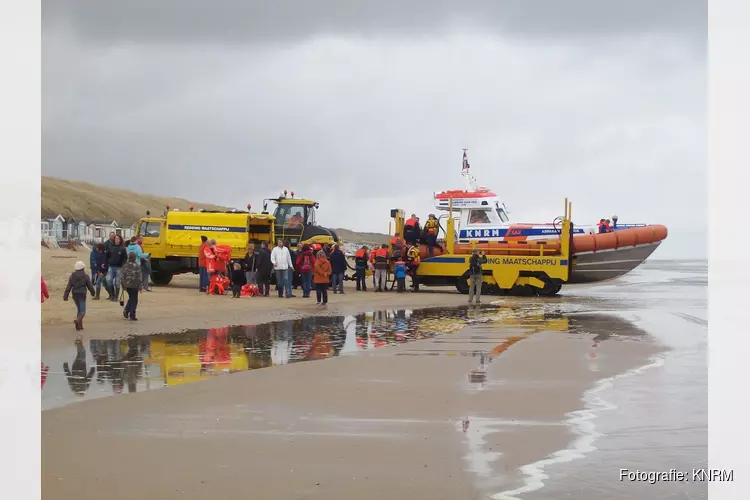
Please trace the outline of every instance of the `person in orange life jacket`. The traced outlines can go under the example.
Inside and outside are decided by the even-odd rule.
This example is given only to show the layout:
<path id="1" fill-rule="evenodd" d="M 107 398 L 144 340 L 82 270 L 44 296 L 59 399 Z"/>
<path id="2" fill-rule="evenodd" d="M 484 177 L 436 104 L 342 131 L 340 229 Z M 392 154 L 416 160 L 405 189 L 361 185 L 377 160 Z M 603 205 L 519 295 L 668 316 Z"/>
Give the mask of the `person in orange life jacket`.
<path id="1" fill-rule="evenodd" d="M 606 219 L 605 221 L 605 225 L 606 231 L 604 232 L 612 232 L 611 221 L 608 219 Z"/>
<path id="2" fill-rule="evenodd" d="M 344 281 L 344 277 L 347 267 L 346 257 L 345 255 L 338 245 L 334 245 L 331 250 L 329 257 L 332 269 L 332 288 L 334 294 L 339 293 L 344 294 L 344 289 L 343 285 Z"/>
<path id="3" fill-rule="evenodd" d="M 296 262 L 296 266 L 301 278 L 301 284 L 303 292 L 303 298 L 309 298 L 312 286 L 312 280 L 315 258 L 311 247 L 308 243 L 302 246 L 302 252 L 297 257 Z"/>
<path id="4" fill-rule="evenodd" d="M 241 292 L 242 286 L 247 283 L 247 276 L 246 272 L 242 270 L 242 267 L 240 263 L 233 263 L 233 269 L 231 275 L 231 286 L 233 294 L 233 298 L 238 298 L 241 296 Z"/>
<path id="5" fill-rule="evenodd" d="M 375 291 L 380 292 L 387 290 L 387 275 L 390 258 L 387 245 L 383 244 L 380 249 L 378 249 L 374 252 L 375 282 L 376 282 Z"/>
<path id="6" fill-rule="evenodd" d="M 368 264 L 369 253 L 366 246 L 362 246 L 355 254 L 355 266 L 356 288 L 357 291 L 367 291 L 366 282 L 366 271 Z"/>
<path id="7" fill-rule="evenodd" d="M 601 218 L 597 226 L 598 230 L 598 233 L 604 233 L 606 232 L 605 219 Z"/>
<path id="8" fill-rule="evenodd" d="M 200 236 L 201 242 L 198 252 L 199 280 L 199 292 L 206 292 L 209 282 L 208 274 L 206 270 L 206 260 L 205 249 L 208 244 L 208 238 L 204 235 Z"/>
<path id="9" fill-rule="evenodd" d="M 204 248 L 204 256 L 205 260 L 206 272 L 209 282 L 210 282 L 210 276 L 216 272 L 216 266 L 217 256 L 215 246 L 217 241 L 212 239 L 206 242 L 206 246 Z M 206 292 L 208 288 L 208 282 L 206 286 Z"/>
<path id="10" fill-rule="evenodd" d="M 403 259 L 399 258 L 395 263 L 394 270 L 395 277 L 397 281 L 397 292 L 402 293 L 405 291 L 406 265 Z"/>
<path id="11" fill-rule="evenodd" d="M 412 287 L 414 292 L 419 292 L 419 284 L 417 272 L 417 269 L 420 263 L 419 250 L 417 246 L 411 246 L 407 249 L 406 256 L 406 261 L 407 269 L 408 273 L 411 278 L 412 282 Z"/>
<path id="12" fill-rule="evenodd" d="M 434 214 L 430 214 L 424 226 L 425 241 L 428 247 L 428 251 L 429 257 L 433 257 L 433 249 L 435 245 L 437 240 L 438 230 L 438 222 Z"/>
<path id="13" fill-rule="evenodd" d="M 419 222 L 419 218 L 415 214 L 411 214 L 411 217 L 405 221 L 404 228 L 404 239 L 408 244 L 415 245 L 418 243 L 419 237 L 421 232 Z"/>
<path id="14" fill-rule="evenodd" d="M 301 213 L 297 212 L 291 216 L 288 222 L 288 226 L 291 227 L 297 227 L 302 225 L 304 221 L 304 220 Z"/>

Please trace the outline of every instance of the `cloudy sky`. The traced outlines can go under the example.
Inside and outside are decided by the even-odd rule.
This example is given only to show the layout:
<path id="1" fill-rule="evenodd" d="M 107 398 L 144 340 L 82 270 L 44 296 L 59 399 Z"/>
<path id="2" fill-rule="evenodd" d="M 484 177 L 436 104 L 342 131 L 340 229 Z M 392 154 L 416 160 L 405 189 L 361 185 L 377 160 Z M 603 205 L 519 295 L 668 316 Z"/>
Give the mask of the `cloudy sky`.
<path id="1" fill-rule="evenodd" d="M 561 214 L 565 195 L 573 200 L 576 223 L 589 223 L 616 213 L 622 222 L 657 222 L 669 225 L 670 237 L 657 254 L 661 257 L 704 257 L 707 226 L 706 61 L 706 0 L 481 0 L 462 2 L 444 0 L 374 1 L 340 0 L 232 0 L 89 1 L 60 0 L 43 4 L 43 174 L 242 208 L 287 189 L 320 201 L 319 222 L 326 226 L 385 232 L 390 208 L 396 206 L 425 215 L 432 210 L 432 192 L 463 187 L 460 171 L 462 148 L 467 147 L 475 176 L 502 196 L 514 220 L 546 222 Z"/>

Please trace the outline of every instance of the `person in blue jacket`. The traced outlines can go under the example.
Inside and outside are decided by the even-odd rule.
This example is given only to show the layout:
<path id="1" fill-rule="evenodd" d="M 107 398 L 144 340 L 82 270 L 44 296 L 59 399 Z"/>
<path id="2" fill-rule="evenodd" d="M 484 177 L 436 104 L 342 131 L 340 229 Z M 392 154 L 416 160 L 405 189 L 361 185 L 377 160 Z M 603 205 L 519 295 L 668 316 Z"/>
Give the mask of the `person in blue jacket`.
<path id="1" fill-rule="evenodd" d="M 400 258 L 395 264 L 394 271 L 395 277 L 397 281 L 397 293 L 401 293 L 405 292 L 405 281 L 407 273 L 406 265 L 404 261 Z"/>

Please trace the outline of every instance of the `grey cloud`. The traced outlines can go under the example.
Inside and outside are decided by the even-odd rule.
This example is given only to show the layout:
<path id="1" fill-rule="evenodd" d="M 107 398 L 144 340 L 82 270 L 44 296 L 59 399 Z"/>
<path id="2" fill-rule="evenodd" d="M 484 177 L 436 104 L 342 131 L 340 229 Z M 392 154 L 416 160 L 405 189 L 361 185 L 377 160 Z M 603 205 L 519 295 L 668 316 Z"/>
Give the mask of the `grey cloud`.
<path id="1" fill-rule="evenodd" d="M 705 0 L 479 0 L 463 2 L 452 0 L 387 0 L 373 1 L 351 0 L 262 0 L 126 0 L 59 0 L 43 4 L 43 29 L 65 26 L 82 37 L 115 42 L 143 41 L 207 43 L 270 42 L 292 42 L 322 34 L 349 36 L 387 35 L 418 36 L 440 34 L 450 29 L 547 39 L 563 36 L 572 37 L 627 35 L 649 33 L 665 33 L 693 38 L 701 44 L 706 40 L 707 8 Z"/>

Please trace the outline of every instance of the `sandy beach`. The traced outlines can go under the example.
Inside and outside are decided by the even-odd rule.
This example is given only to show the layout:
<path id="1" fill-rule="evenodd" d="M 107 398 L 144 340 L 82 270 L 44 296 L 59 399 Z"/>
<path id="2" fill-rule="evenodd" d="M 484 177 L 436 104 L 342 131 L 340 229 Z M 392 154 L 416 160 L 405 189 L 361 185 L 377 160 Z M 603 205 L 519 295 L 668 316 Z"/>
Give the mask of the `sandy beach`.
<path id="1" fill-rule="evenodd" d="M 42 440 L 42 485 L 45 498 L 86 500 L 106 494 L 114 500 L 139 494 L 148 498 L 205 498 L 210 495 L 252 495 L 259 498 L 310 499 L 452 499 L 521 498 L 541 478 L 527 466 L 566 450 L 574 455 L 583 438 L 594 440 L 595 433 L 579 422 L 590 409 L 583 396 L 602 380 L 642 367 L 669 350 L 666 344 L 617 313 L 623 302 L 589 293 L 575 293 L 555 299 L 486 298 L 482 307 L 466 307 L 466 297 L 449 291 L 400 294 L 351 293 L 331 296 L 331 304 L 324 310 L 300 299 L 208 297 L 195 291 L 192 275 L 142 297 L 137 324 L 122 320 L 117 304 L 91 301 L 82 340 L 85 348 L 114 339 L 149 339 L 150 349 L 169 341 L 192 354 L 215 328 L 234 325 L 226 335 L 233 364 L 238 357 L 245 369 L 227 376 L 207 376 L 195 383 L 170 384 L 155 360 L 149 381 L 143 377 L 119 393 L 106 380 L 93 381 L 83 397 L 70 392 L 60 365 L 75 358 L 75 331 L 67 318 L 73 305 L 61 302 L 59 270 L 70 268 L 75 260 L 52 257 L 69 251 L 55 250 L 44 254 L 43 269 L 54 298 L 43 305 L 43 361 L 52 367 L 43 395 Z M 622 483 L 615 498 L 626 498 L 634 491 Z M 88 368 L 97 365 L 88 351 Z M 279 357 L 280 344 L 288 351 Z"/>

